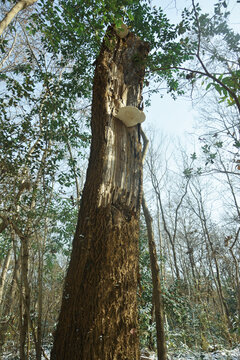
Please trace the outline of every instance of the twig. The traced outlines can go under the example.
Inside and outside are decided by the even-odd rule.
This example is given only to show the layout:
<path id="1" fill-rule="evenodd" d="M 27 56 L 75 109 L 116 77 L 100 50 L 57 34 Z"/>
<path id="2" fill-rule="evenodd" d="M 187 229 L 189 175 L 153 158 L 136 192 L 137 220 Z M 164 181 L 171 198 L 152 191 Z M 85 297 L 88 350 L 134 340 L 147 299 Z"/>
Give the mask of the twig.
<path id="1" fill-rule="evenodd" d="M 14 40 L 10 49 L 8 53 L 3 59 L 0 64 L 0 69 L 1 69 L 3 65 L 10 56 L 13 50 L 14 46 L 16 42 L 17 37 L 17 33 L 16 32 L 14 39 Z"/>
<path id="2" fill-rule="evenodd" d="M 145 133 L 142 129 L 142 127 L 140 130 L 143 141 L 142 159 L 142 163 L 144 163 L 148 148 L 149 144 L 149 141 Z"/>

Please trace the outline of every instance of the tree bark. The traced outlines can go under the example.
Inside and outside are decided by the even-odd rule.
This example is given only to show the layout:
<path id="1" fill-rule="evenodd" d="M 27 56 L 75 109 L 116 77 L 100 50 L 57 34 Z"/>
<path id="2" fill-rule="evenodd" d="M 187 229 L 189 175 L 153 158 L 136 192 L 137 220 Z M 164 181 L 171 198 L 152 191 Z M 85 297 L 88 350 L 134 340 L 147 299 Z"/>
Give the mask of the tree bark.
<path id="1" fill-rule="evenodd" d="M 20 303 L 20 330 L 19 328 L 20 336 L 20 359 L 23 360 L 28 359 L 29 348 L 28 344 L 29 332 L 29 328 L 30 306 L 30 288 L 28 279 L 29 261 L 29 246 L 27 237 L 21 237 L 21 248 L 20 252 L 21 254 L 21 279 L 20 298 L 21 296 Z"/>
<path id="2" fill-rule="evenodd" d="M 22 10 L 29 6 L 34 4 L 37 0 L 21 0 L 17 2 L 5 16 L 1 22 L 0 23 L 0 36 L 1 36 L 3 32 L 8 26 L 15 16 Z"/>
<path id="3" fill-rule="evenodd" d="M 41 357 L 42 349 L 42 326 L 43 318 L 42 320 L 43 310 L 43 255 L 43 247 L 45 246 L 41 246 L 42 240 L 39 239 L 38 244 L 38 295 L 37 306 L 38 310 L 37 321 L 37 333 L 36 354 L 36 360 L 41 360 L 42 356 Z"/>
<path id="4" fill-rule="evenodd" d="M 5 319 L 2 321 L 0 321 L 0 354 L 2 354 L 3 348 L 4 345 L 7 337 L 7 333 L 9 328 L 9 325 L 12 323 L 14 316 L 13 308 L 15 300 L 18 299 L 17 294 L 18 293 L 17 288 L 16 278 L 19 277 L 19 261 L 16 261 L 14 267 L 12 279 L 11 283 L 9 287 L 6 292 L 6 294 L 4 300 L 4 304 L 2 304 L 2 306 L 1 319 Z"/>
<path id="5" fill-rule="evenodd" d="M 91 125 L 92 129 L 92 141 L 90 157 L 85 186 L 83 191 L 82 200 L 69 268 L 66 277 L 61 310 L 51 355 L 52 360 L 76 359 L 93 360 L 132 360 L 139 359 L 138 319 L 137 302 L 138 248 L 139 216 L 142 191 L 142 159 L 140 139 L 140 125 L 128 128 L 115 116 L 120 106 L 140 106 L 144 72 L 144 62 L 149 50 L 148 44 L 142 41 L 131 33 L 124 39 L 119 39 L 111 26 L 107 32 L 97 60 L 93 88 L 92 115 Z"/>
<path id="6" fill-rule="evenodd" d="M 11 257 L 11 253 L 12 249 L 10 248 L 7 253 L 3 263 L 2 270 L 0 278 L 0 315 L 2 311 L 1 310 L 2 301 L 3 297 L 3 293 L 6 280 L 8 268 L 9 268 Z"/>
<path id="7" fill-rule="evenodd" d="M 145 219 L 147 227 L 148 238 L 149 248 L 151 267 L 153 288 L 153 298 L 155 310 L 156 327 L 157 335 L 157 344 L 158 360 L 167 360 L 167 351 L 165 338 L 164 323 L 164 317 L 163 304 L 161 292 L 160 272 L 157 259 L 156 247 L 154 239 L 154 236 L 152 224 L 152 218 L 146 203 L 144 195 L 143 194 L 142 201 L 142 205 Z"/>

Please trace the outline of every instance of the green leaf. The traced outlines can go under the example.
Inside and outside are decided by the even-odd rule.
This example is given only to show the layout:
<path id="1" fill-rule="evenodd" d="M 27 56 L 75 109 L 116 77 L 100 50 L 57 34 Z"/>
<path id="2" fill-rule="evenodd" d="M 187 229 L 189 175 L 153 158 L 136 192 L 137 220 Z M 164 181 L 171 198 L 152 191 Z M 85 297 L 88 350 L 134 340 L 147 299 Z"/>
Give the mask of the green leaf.
<path id="1" fill-rule="evenodd" d="M 210 90 L 209 89 L 213 84 L 214 83 L 209 83 L 208 85 L 207 83 L 206 90 Z"/>
<path id="2" fill-rule="evenodd" d="M 197 156 L 195 152 L 192 154 L 191 153 L 191 158 L 192 160 L 196 160 L 197 158 Z"/>

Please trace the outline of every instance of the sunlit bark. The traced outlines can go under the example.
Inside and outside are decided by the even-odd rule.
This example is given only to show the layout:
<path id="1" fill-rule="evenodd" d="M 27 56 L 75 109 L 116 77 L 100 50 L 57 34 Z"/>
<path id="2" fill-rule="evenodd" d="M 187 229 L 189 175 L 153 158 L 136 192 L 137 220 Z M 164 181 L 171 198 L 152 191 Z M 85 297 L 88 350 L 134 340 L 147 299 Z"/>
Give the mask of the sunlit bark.
<path id="1" fill-rule="evenodd" d="M 51 356 L 52 360 L 76 359 L 95 360 L 139 359 L 138 319 L 137 302 L 139 213 L 141 204 L 142 184 L 142 158 L 139 126 L 127 127 L 115 117 L 119 108 L 128 105 L 139 107 L 141 99 L 144 71 L 144 60 L 148 52 L 148 44 L 143 42 L 131 33 L 124 39 L 120 39 L 115 33 L 113 29 L 109 28 L 96 63 L 93 91 L 92 114 L 92 143 L 89 163 L 76 232 L 74 239 L 71 259 L 66 278 L 60 315 Z"/>

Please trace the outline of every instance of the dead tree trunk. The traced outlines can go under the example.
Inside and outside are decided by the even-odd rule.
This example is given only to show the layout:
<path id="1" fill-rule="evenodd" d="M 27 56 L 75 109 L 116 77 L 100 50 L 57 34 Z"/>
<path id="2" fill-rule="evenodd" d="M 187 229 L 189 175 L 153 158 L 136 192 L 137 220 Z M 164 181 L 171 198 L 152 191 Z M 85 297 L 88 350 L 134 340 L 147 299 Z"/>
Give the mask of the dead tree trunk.
<path id="1" fill-rule="evenodd" d="M 148 44 L 143 42 L 131 33 L 123 40 L 115 34 L 114 29 L 109 27 L 97 60 L 93 88 L 92 117 L 91 123 L 92 131 L 92 143 L 89 163 L 76 232 L 74 237 L 72 254 L 66 278 L 60 315 L 51 356 L 52 360 L 76 359 L 95 360 L 139 359 L 137 296 L 138 250 L 139 215 L 142 191 L 142 160 L 139 125 L 128 128 L 115 117 L 119 107 L 129 105 L 138 107 L 141 100 L 144 72 L 144 61 L 148 52 Z"/>

